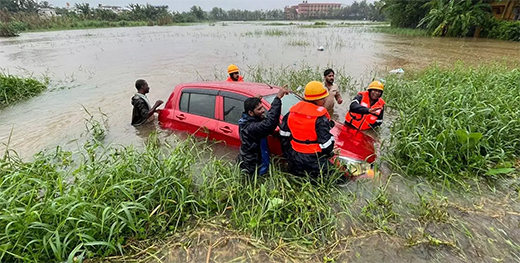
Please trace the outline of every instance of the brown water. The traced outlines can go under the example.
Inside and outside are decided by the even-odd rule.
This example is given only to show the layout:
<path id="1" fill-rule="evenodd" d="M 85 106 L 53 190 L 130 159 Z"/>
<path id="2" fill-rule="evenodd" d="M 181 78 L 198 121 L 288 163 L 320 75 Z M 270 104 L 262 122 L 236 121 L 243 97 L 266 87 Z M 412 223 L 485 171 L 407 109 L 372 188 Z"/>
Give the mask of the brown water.
<path id="1" fill-rule="evenodd" d="M 460 58 L 472 64 L 503 59 L 510 63 L 520 63 L 520 43 L 480 39 L 418 38 L 368 32 L 366 27 L 323 28 L 299 28 L 295 26 L 266 26 L 259 23 L 227 23 L 225 27 L 220 23 L 213 27 L 206 24 L 187 26 L 96 29 L 32 33 L 24 33 L 18 38 L 0 38 L 0 67 L 11 74 L 32 75 L 39 77 L 48 76 L 51 81 L 50 90 L 36 97 L 0 111 L 0 143 L 6 143 L 11 134 L 10 147 L 26 158 L 43 148 L 66 144 L 85 132 L 84 119 L 88 117 L 83 107 L 92 113 L 100 111 L 107 114 L 109 129 L 106 140 L 113 143 L 130 144 L 140 144 L 154 127 L 137 129 L 130 125 L 132 107 L 129 101 L 135 91 L 134 83 L 137 78 L 145 78 L 151 86 L 149 97 L 152 102 L 158 99 L 167 100 L 175 85 L 186 82 L 215 79 L 215 74 L 223 78 L 228 64 L 235 63 L 240 67 L 247 81 L 248 65 L 261 65 L 265 67 L 298 67 L 304 64 L 325 68 L 329 65 L 343 69 L 362 85 L 376 75 L 394 68 L 402 67 L 406 70 L 425 67 L 433 63 L 450 65 Z M 267 30 L 281 30 L 287 33 L 281 36 L 271 36 L 257 33 Z M 336 108 L 339 118 L 343 120 L 347 103 Z M 308 41 L 311 46 L 290 46 L 289 41 Z M 317 46 L 325 46 L 325 52 L 317 51 Z M 350 94 L 344 94 L 344 98 L 348 102 Z"/>

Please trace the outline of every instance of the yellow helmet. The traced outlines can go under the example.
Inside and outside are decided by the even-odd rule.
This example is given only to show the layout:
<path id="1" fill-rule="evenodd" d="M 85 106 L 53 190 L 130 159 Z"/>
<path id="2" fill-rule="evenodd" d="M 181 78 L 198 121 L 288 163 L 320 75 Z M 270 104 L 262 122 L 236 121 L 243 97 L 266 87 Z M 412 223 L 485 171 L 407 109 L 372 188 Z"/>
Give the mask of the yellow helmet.
<path id="1" fill-rule="evenodd" d="M 328 90 L 328 89 L 324 87 L 323 83 L 322 83 L 318 81 L 311 81 L 305 86 L 304 95 L 304 99 L 309 101 L 313 101 L 325 98 L 329 95 Z"/>
<path id="2" fill-rule="evenodd" d="M 239 69 L 236 65 L 232 64 L 231 63 L 228 67 L 228 74 L 234 73 L 239 71 Z"/>
<path id="3" fill-rule="evenodd" d="M 374 81 L 370 83 L 367 90 L 373 89 L 378 90 L 384 91 L 384 84 L 380 81 Z"/>

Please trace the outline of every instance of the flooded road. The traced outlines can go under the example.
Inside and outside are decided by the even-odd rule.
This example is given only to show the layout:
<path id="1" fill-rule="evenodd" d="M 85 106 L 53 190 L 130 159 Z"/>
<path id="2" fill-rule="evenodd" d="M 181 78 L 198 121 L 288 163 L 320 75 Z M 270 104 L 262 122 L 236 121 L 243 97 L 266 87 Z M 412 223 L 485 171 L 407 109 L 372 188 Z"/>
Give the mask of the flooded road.
<path id="1" fill-rule="evenodd" d="M 240 67 L 247 81 L 249 64 L 266 68 L 299 67 L 305 64 L 321 68 L 329 66 L 340 68 L 360 83 L 359 90 L 373 77 L 394 68 L 402 67 L 406 70 L 422 68 L 434 63 L 449 65 L 460 59 L 472 64 L 483 62 L 503 60 L 512 64 L 520 62 L 520 43 L 480 39 L 421 38 L 372 33 L 365 27 L 300 28 L 296 26 L 269 26 L 258 23 L 218 23 L 213 26 L 206 24 L 186 26 L 95 29 L 33 33 L 24 33 L 18 38 L 0 38 L 0 67 L 6 72 L 17 75 L 32 75 L 39 78 L 48 77 L 51 81 L 49 90 L 36 97 L 0 111 L 0 143 L 7 143 L 23 157 L 30 156 L 43 148 L 66 144 L 80 136 L 85 130 L 84 119 L 88 117 L 83 107 L 93 114 L 100 111 L 108 116 L 108 130 L 106 141 L 121 144 L 140 144 L 153 128 L 137 130 L 130 124 L 132 107 L 129 100 L 135 92 L 134 84 L 136 79 L 142 78 L 147 80 L 152 89 L 148 95 L 151 101 L 159 99 L 166 101 L 176 84 L 187 82 L 225 78 L 227 65 L 234 63 Z M 346 111 L 346 105 L 335 106 L 341 122 Z M 317 46 L 325 46 L 325 52 L 317 51 Z M 300 46 L 292 44 L 299 41 L 309 44 Z M 352 94 L 343 94 L 347 102 Z"/>

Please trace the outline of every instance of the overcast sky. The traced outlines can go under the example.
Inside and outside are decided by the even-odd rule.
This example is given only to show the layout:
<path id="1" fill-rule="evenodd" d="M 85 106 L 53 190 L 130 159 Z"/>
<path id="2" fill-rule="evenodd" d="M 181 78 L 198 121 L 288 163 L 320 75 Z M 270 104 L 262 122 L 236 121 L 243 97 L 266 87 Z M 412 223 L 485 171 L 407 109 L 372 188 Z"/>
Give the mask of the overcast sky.
<path id="1" fill-rule="evenodd" d="M 99 6 L 97 4 L 108 5 L 126 6 L 130 3 L 139 4 L 144 4 L 149 3 L 153 5 L 169 5 L 170 10 L 181 11 L 189 11 L 190 7 L 194 5 L 199 5 L 204 11 L 209 11 L 214 7 L 220 7 L 225 10 L 234 9 L 258 10 L 263 9 L 283 9 L 284 6 L 297 4 L 303 2 L 300 0 L 224 0 L 150 0 L 149 1 L 143 0 L 72 0 L 74 1 L 66 0 L 46 0 L 55 7 L 65 7 L 67 2 L 70 3 L 71 7 L 76 3 L 89 3 L 91 7 Z M 310 0 L 307 2 L 320 3 L 333 3 L 352 4 L 355 0 L 342 0 L 336 1 L 332 0 Z M 367 0 L 370 3 L 375 1 L 373 0 Z M 358 0 L 359 3 L 362 0 Z"/>

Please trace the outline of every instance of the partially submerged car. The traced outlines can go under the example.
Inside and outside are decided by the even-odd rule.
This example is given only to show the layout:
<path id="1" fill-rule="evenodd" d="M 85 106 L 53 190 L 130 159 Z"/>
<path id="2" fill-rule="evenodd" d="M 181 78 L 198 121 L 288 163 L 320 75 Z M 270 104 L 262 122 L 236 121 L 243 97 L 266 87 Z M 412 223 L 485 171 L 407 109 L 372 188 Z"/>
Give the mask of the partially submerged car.
<path id="1" fill-rule="evenodd" d="M 238 121 L 241 117 L 243 110 L 243 104 L 246 99 L 255 96 L 262 96 L 262 104 L 268 110 L 280 87 L 259 83 L 235 82 L 223 82 L 202 82 L 181 84 L 176 86 L 165 105 L 164 109 L 159 112 L 159 123 L 162 128 L 178 131 L 185 131 L 196 136 L 217 140 L 236 147 L 240 146 Z M 340 153 L 331 160 L 345 171 L 347 176 L 373 175 L 371 165 L 375 160 L 374 142 L 373 138 L 351 127 L 337 122 L 331 131 L 335 138 L 335 147 Z M 292 106 L 301 101 L 301 97 L 291 92 L 282 98 L 282 117 L 286 114 Z M 272 135 L 268 136 L 268 145 L 272 154 L 281 155 L 282 151 L 277 129 Z"/>

